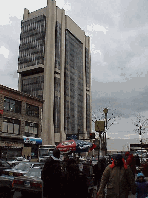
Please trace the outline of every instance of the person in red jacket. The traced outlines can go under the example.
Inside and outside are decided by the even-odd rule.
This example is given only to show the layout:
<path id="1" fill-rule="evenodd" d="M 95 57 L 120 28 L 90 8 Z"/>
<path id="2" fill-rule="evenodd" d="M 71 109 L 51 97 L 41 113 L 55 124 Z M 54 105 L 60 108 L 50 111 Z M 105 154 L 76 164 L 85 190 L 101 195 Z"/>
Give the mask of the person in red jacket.
<path id="1" fill-rule="evenodd" d="M 127 157 L 126 162 L 127 165 L 129 165 L 133 173 L 135 179 L 136 168 L 136 164 L 135 159 L 132 153 L 131 155 L 129 152 L 126 152 L 125 155 Z"/>

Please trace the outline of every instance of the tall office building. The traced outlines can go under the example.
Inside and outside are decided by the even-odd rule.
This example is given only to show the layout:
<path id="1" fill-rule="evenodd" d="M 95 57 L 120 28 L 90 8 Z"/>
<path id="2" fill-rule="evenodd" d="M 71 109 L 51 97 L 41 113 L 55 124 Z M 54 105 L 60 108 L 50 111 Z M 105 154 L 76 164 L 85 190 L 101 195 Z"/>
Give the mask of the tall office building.
<path id="1" fill-rule="evenodd" d="M 47 0 L 47 6 L 43 8 L 30 13 L 28 9 L 24 8 L 24 16 L 21 25 L 21 29 L 19 53 L 18 63 L 19 83 L 19 91 L 21 91 L 44 100 L 42 122 L 42 136 L 43 144 L 56 144 L 66 139 L 66 134 L 75 134 L 80 133 L 80 138 L 87 138 L 89 133 L 91 132 L 91 72 L 90 49 L 90 39 L 85 33 L 69 16 L 65 15 L 65 11 L 57 7 L 55 0 Z"/>

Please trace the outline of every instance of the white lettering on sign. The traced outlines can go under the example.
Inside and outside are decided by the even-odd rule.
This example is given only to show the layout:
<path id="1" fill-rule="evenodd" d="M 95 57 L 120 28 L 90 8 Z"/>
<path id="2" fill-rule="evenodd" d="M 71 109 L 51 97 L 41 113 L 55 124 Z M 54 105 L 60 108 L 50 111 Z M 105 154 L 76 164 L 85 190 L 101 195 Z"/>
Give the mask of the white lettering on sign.
<path id="1" fill-rule="evenodd" d="M 28 138 L 27 137 L 24 141 L 24 143 L 30 143 L 30 139 Z"/>
<path id="2" fill-rule="evenodd" d="M 35 144 L 36 144 L 36 141 L 35 140 L 33 141 L 28 138 L 27 137 L 24 141 L 24 143 Z"/>

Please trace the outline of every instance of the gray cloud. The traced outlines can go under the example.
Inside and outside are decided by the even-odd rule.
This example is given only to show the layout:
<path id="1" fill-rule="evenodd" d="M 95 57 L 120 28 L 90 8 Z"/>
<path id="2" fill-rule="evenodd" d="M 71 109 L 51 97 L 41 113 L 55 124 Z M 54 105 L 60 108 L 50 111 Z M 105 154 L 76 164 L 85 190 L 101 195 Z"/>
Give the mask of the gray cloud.
<path id="1" fill-rule="evenodd" d="M 122 1 L 121 6 L 122 13 L 121 11 L 120 29 L 123 31 L 125 31 L 127 29 L 133 29 L 141 27 L 146 24 L 147 24 L 148 18 L 148 11 L 147 13 L 148 7 L 148 1 L 146 0 L 124 0 L 126 1 Z"/>
<path id="2" fill-rule="evenodd" d="M 1 74 L 1 81 L 0 83 L 4 85 L 12 88 L 17 89 L 18 85 L 18 77 L 17 73 L 18 61 L 18 57 L 19 41 L 20 27 L 21 23 L 20 20 L 15 17 L 10 17 L 10 21 L 12 22 L 8 25 L 0 26 L 0 47 L 3 46 L 9 50 L 9 54 L 8 58 L 6 58 L 2 55 L 0 53 L 1 68 L 0 66 Z"/>
<path id="3" fill-rule="evenodd" d="M 147 65 L 148 61 L 148 11 L 148 0 L 98 0 L 83 0 L 79 1 L 65 0 L 65 4 L 67 2 L 71 4 L 71 9 L 65 13 L 70 16 L 91 38 L 91 53 L 92 61 L 91 66 L 92 70 L 92 101 L 93 111 L 97 109 L 102 109 L 108 105 L 111 109 L 116 109 L 115 114 L 116 116 L 121 115 L 128 118 L 132 115 L 134 115 L 138 112 L 147 111 L 148 109 L 147 101 L 148 95 L 148 90 L 147 86 L 148 82 L 148 69 Z M 8 25 L 0 26 L 0 47 L 5 46 L 10 52 L 8 59 L 1 55 L 0 54 L 1 68 L 1 84 L 17 89 L 17 64 L 20 32 L 21 21 L 16 17 L 11 17 L 10 19 L 11 23 Z M 87 27 L 97 25 L 99 28 L 90 29 Z M 29 8 L 29 4 L 25 6 Z M 105 31 L 103 33 L 103 27 Z"/>

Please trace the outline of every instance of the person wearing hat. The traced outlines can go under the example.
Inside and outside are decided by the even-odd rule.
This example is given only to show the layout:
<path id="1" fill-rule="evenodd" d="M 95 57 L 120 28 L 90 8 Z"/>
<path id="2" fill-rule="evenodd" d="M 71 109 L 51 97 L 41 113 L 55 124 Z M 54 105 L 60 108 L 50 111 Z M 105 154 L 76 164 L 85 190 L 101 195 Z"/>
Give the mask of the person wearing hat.
<path id="1" fill-rule="evenodd" d="M 137 174 L 136 187 L 137 187 L 136 192 L 136 198 L 146 198 L 148 195 L 148 182 L 144 179 L 145 177 L 143 173 L 139 173 Z"/>
<path id="2" fill-rule="evenodd" d="M 131 188 L 132 194 L 136 194 L 136 187 L 134 178 L 131 170 L 129 166 L 127 165 L 126 164 L 124 159 L 121 154 L 117 154 L 115 158 L 112 163 L 113 164 L 108 165 L 105 169 L 102 176 L 99 190 L 98 191 L 97 196 L 98 198 L 102 198 L 105 197 L 104 188 L 105 190 L 106 184 L 107 186 L 107 194 L 106 198 L 128 198 L 129 191 Z"/>

